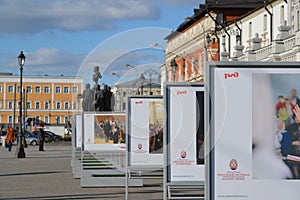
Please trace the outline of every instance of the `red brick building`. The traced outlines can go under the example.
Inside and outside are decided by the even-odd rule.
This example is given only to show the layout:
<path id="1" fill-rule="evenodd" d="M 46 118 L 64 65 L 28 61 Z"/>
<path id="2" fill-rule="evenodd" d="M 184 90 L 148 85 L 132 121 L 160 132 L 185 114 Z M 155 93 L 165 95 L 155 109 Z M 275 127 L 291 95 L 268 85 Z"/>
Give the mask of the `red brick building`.
<path id="1" fill-rule="evenodd" d="M 194 9 L 194 13 L 191 17 L 187 17 L 183 23 L 179 25 L 177 29 L 166 37 L 167 43 L 166 55 L 165 59 L 166 63 L 161 69 L 161 73 L 162 81 L 171 82 L 181 82 L 185 81 L 190 82 L 204 82 L 204 70 L 205 60 L 212 61 L 218 61 L 220 57 L 220 51 L 219 42 L 220 38 L 218 38 L 219 32 L 230 35 L 225 29 L 226 24 L 233 21 L 239 17 L 263 4 L 264 1 L 252 0 L 207 0 L 205 4 L 200 4 L 198 8 Z"/>

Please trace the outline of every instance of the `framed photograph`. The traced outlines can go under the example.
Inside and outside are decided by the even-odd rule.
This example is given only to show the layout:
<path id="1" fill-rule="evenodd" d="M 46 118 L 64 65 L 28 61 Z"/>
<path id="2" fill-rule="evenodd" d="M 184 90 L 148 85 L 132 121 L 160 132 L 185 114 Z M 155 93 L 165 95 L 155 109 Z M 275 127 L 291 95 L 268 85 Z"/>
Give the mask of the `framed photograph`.
<path id="1" fill-rule="evenodd" d="M 299 177 L 300 167 L 300 156 L 299 152 L 300 142 L 300 102 L 299 98 L 300 92 L 300 63 L 266 62 L 244 63 L 237 63 L 213 63 L 206 69 L 209 74 L 208 86 L 211 103 L 210 150 L 209 158 L 211 165 L 207 168 L 210 172 L 210 199 L 214 200 L 225 199 L 285 199 L 294 200 L 299 199 L 298 189 L 300 185 Z"/>
<path id="2" fill-rule="evenodd" d="M 126 117 L 125 113 L 102 113 L 92 114 L 86 113 L 82 116 L 84 116 L 84 150 L 125 150 L 126 144 Z"/>
<path id="3" fill-rule="evenodd" d="M 204 138 L 205 134 L 204 123 L 204 100 L 205 88 L 203 84 L 197 83 L 179 83 L 177 84 L 167 84 L 165 92 L 166 118 L 166 148 L 167 152 L 165 155 L 165 164 L 167 167 L 167 183 L 178 182 L 185 183 L 183 182 L 196 183 L 204 182 L 205 178 L 204 171 L 205 167 L 204 158 Z"/>
<path id="4" fill-rule="evenodd" d="M 164 107 L 163 100 L 162 96 L 133 96 L 128 98 L 128 111 L 127 115 L 128 121 L 128 166 L 154 166 L 163 167 L 163 148 L 164 128 Z"/>

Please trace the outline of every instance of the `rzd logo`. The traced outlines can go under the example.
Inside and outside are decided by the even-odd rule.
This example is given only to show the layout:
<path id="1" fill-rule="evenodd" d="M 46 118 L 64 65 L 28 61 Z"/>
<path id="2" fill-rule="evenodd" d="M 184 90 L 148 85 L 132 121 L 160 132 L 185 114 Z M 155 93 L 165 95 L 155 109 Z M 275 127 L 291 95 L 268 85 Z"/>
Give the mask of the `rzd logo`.
<path id="1" fill-rule="evenodd" d="M 237 72 L 233 72 L 235 73 L 225 73 L 224 76 L 225 79 L 230 78 L 235 78 L 239 77 L 239 73 Z"/>

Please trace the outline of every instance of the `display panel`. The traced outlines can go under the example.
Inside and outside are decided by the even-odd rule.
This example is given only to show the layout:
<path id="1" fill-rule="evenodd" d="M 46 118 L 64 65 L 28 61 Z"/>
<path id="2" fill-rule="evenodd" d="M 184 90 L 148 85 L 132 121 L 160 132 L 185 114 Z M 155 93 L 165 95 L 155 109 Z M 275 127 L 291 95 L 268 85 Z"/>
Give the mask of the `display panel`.
<path id="1" fill-rule="evenodd" d="M 75 125 L 76 123 L 75 130 L 75 148 L 81 148 L 82 146 L 82 115 L 75 115 Z"/>
<path id="2" fill-rule="evenodd" d="M 84 114 L 84 150 L 125 150 L 125 146 L 126 132 L 125 124 L 126 118 L 125 113 L 104 113 L 102 114 Z"/>
<path id="3" fill-rule="evenodd" d="M 197 182 L 204 181 L 204 106 L 204 86 L 201 84 L 194 84 L 176 85 L 169 84 L 166 88 L 166 100 L 165 102 L 167 110 L 167 119 L 166 123 L 167 131 L 167 153 L 166 157 L 167 171 L 167 182 Z"/>
<path id="4" fill-rule="evenodd" d="M 128 140 L 128 166 L 156 166 L 163 167 L 163 138 L 164 132 L 163 128 L 164 124 L 164 109 L 163 100 L 161 96 L 153 97 L 128 97 L 128 131 L 129 135 Z"/>
<path id="5" fill-rule="evenodd" d="M 299 63 L 261 63 L 246 63 L 224 64 L 210 66 L 209 87 L 212 105 L 211 140 L 211 149 L 210 195 L 210 199 L 285 199 L 294 200 L 299 199 L 298 190 L 300 186 L 299 176 L 300 156 L 298 150 L 300 146 L 299 128 L 300 124 L 299 99 L 300 87 L 299 83 L 300 75 Z"/>

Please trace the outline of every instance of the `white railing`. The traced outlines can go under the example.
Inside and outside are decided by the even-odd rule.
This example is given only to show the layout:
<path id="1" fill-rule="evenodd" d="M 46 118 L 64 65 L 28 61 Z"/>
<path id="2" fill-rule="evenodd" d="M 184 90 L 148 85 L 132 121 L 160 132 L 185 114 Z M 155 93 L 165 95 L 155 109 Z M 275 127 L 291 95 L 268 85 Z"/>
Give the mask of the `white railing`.
<path id="1" fill-rule="evenodd" d="M 253 60 L 251 61 L 257 60 L 255 61 L 268 60 L 268 59 L 270 56 L 271 55 L 277 53 L 275 54 L 285 53 L 289 51 L 293 51 L 293 48 L 298 45 L 300 45 L 299 43 L 300 41 L 298 41 L 296 35 L 281 41 L 273 41 L 270 45 L 266 46 L 263 47 L 253 52 L 250 53 L 252 54 L 251 58 L 246 55 L 246 54 L 237 58 L 239 62 L 240 61 L 246 61 Z M 287 57 L 282 57 L 281 60 L 284 61 L 295 61 L 296 59 L 296 55 L 290 55 Z M 254 60 L 252 56 L 256 57 L 254 58 Z"/>

